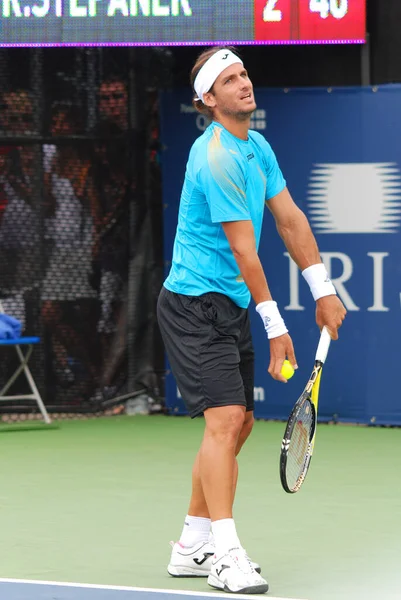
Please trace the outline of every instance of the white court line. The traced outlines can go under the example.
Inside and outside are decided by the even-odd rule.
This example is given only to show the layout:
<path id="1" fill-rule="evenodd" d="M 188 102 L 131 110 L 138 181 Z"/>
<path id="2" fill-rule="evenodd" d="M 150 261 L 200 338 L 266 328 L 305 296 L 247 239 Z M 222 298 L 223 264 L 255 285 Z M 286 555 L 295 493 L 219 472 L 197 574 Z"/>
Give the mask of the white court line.
<path id="1" fill-rule="evenodd" d="M 208 597 L 224 599 L 225 598 L 250 599 L 255 598 L 255 595 L 246 594 L 242 595 L 222 592 L 221 593 L 199 592 L 169 589 L 147 588 L 122 586 L 74 583 L 70 582 L 59 582 L 47 581 L 14 579 L 0 578 L 0 583 L 7 583 L 54 586 L 76 588 L 96 589 L 100 590 L 123 591 L 144 592 L 164 594 L 170 594 L 200 597 Z M 266 600 L 301 600 L 303 599 L 295 598 L 273 597 L 267 594 Z"/>

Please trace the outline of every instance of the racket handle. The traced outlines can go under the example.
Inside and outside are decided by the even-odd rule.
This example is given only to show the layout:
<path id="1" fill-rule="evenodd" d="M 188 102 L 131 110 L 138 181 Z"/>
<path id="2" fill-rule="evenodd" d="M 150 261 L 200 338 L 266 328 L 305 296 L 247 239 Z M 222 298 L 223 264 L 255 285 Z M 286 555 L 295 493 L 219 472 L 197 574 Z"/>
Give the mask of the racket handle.
<path id="1" fill-rule="evenodd" d="M 321 333 L 319 342 L 316 353 L 315 360 L 319 361 L 323 363 L 325 362 L 329 348 L 331 340 L 330 335 L 326 327 L 323 327 Z"/>

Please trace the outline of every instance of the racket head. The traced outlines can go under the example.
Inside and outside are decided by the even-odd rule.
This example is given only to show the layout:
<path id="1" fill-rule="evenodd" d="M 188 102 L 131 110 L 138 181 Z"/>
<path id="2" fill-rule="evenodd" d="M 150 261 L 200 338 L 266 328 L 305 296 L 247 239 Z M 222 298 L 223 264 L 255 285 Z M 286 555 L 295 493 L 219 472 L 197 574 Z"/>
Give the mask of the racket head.
<path id="1" fill-rule="evenodd" d="M 322 368 L 327 356 L 331 341 L 331 337 L 327 328 L 323 327 L 316 352 L 314 368 L 307 384 L 301 396 L 295 404 L 288 419 L 281 447 L 280 460 L 280 477 L 283 488 L 287 493 L 295 493 L 301 488 L 308 471 L 314 447 L 317 419 L 318 400 Z"/>
<path id="2" fill-rule="evenodd" d="M 314 440 L 316 428 L 317 414 L 316 408 L 311 396 L 312 386 L 309 381 L 303 393 L 294 406 L 288 419 L 281 447 L 280 460 L 280 477 L 283 489 L 288 493 L 296 493 L 300 488 L 307 474 L 309 467 L 314 445 Z"/>

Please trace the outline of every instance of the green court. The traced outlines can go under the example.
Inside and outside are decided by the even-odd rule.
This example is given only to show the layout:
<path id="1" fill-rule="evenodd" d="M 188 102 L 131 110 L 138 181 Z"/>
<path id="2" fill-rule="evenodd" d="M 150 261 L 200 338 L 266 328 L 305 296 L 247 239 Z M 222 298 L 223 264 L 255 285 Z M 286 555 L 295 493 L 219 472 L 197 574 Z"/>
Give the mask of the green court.
<path id="1" fill-rule="evenodd" d="M 204 579 L 173 579 L 165 572 L 170 552 L 169 541 L 180 535 L 189 497 L 191 464 L 202 435 L 203 421 L 179 417 L 150 416 L 146 417 L 117 417 L 63 422 L 50 426 L 0 425 L 0 532 L 0 577 L 212 592 Z M 312 465 L 306 482 L 299 494 L 287 495 L 281 488 L 278 471 L 279 450 L 285 423 L 257 422 L 252 435 L 240 456 L 240 477 L 234 516 L 240 536 L 249 554 L 259 562 L 270 585 L 269 596 L 313 600 L 395 600 L 401 598 L 401 429 L 319 425 Z"/>

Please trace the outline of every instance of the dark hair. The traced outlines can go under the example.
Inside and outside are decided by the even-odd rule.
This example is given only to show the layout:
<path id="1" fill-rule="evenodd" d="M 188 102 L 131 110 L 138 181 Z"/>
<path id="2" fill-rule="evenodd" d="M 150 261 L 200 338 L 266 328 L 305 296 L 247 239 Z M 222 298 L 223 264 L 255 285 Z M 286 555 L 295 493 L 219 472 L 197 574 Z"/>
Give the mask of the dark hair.
<path id="1" fill-rule="evenodd" d="M 123 84 L 126 88 L 127 86 L 127 78 L 121 75 L 114 73 L 106 76 L 104 78 L 100 83 L 100 88 L 102 85 L 119 84 Z"/>
<path id="2" fill-rule="evenodd" d="M 213 118 L 213 111 L 208 107 L 204 104 L 202 99 L 194 100 L 198 97 L 194 89 L 194 83 L 197 76 L 201 69 L 210 58 L 216 53 L 221 50 L 229 50 L 238 56 L 238 52 L 234 47 L 230 46 L 217 46 L 208 49 L 202 52 L 197 59 L 191 71 L 190 76 L 190 81 L 193 92 L 193 98 L 192 103 L 196 110 L 202 114 L 210 118 Z M 213 92 L 213 85 L 210 91 Z"/>

